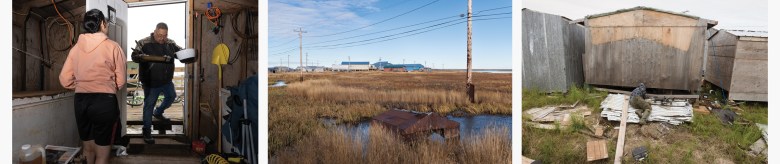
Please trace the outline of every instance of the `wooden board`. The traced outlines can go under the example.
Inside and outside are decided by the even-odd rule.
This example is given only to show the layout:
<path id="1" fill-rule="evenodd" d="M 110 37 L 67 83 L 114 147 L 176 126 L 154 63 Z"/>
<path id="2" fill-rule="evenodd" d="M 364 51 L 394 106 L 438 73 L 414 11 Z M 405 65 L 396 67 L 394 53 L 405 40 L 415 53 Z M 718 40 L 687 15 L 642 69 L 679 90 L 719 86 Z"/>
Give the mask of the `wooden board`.
<path id="1" fill-rule="evenodd" d="M 699 106 L 698 108 L 694 108 L 694 112 L 702 114 L 710 114 L 710 112 L 707 108 L 706 106 Z"/>
<path id="2" fill-rule="evenodd" d="M 522 163 L 525 164 L 531 164 L 535 162 L 535 160 L 529 158 L 524 156 L 522 156 Z"/>
<path id="3" fill-rule="evenodd" d="M 589 162 L 608 158 L 607 142 L 603 139 L 600 140 L 590 141 L 587 142 L 587 161 Z"/>
<path id="4" fill-rule="evenodd" d="M 29 91 L 17 92 L 13 92 L 13 98 L 19 98 L 34 97 L 47 96 L 51 96 L 67 92 L 69 92 L 69 90 L 51 90 L 47 91 Z"/>
<path id="5" fill-rule="evenodd" d="M 675 98 L 692 99 L 699 98 L 699 95 L 692 94 L 690 95 L 672 95 L 654 94 L 646 94 L 647 97 L 662 98 Z M 617 93 L 629 95 L 631 94 L 631 91 L 627 91 L 611 89 L 601 88 L 596 88 L 596 90 L 609 92 L 612 93 Z"/>
<path id="6" fill-rule="evenodd" d="M 624 107 L 621 114 L 621 120 L 619 129 L 617 145 L 615 154 L 615 158 L 614 163 L 616 164 L 620 164 L 622 161 L 622 157 L 624 152 L 625 136 L 627 125 L 626 127 L 628 112 L 627 114 L 629 103 L 629 96 L 624 96 L 625 101 L 624 102 Z"/>

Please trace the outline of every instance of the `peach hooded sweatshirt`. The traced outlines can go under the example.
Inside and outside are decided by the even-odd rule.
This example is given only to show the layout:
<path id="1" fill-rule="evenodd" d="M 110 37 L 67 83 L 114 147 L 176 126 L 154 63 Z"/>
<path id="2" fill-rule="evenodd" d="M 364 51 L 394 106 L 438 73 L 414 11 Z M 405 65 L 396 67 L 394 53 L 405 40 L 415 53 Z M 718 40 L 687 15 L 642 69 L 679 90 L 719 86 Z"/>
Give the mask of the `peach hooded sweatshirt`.
<path id="1" fill-rule="evenodd" d="M 78 41 L 69 53 L 59 77 L 60 82 L 62 86 L 68 89 L 75 89 L 75 93 L 116 93 L 118 89 L 124 87 L 126 80 L 126 64 L 127 60 L 121 48 L 116 42 L 109 40 L 105 33 L 97 32 L 90 34 L 80 34 Z"/>

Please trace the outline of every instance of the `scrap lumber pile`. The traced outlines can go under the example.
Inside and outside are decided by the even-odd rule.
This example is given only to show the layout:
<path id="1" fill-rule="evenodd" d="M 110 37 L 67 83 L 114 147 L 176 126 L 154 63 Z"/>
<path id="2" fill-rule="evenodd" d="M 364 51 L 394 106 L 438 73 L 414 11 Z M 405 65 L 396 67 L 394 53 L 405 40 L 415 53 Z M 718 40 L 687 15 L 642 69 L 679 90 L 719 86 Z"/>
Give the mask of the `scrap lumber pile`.
<path id="1" fill-rule="evenodd" d="M 654 122 L 666 122 L 673 125 L 678 125 L 684 122 L 691 122 L 693 119 L 693 106 L 686 101 L 673 100 L 668 102 L 661 102 L 657 101 L 652 103 L 651 107 L 652 109 L 648 117 L 647 121 Z M 606 118 L 610 121 L 620 121 L 621 111 L 622 107 L 628 102 L 628 95 L 616 94 L 609 94 L 601 104 L 601 110 L 602 108 L 601 116 Z M 639 123 L 640 119 L 636 113 L 637 109 L 629 106 L 628 111 L 628 116 L 627 123 Z"/>

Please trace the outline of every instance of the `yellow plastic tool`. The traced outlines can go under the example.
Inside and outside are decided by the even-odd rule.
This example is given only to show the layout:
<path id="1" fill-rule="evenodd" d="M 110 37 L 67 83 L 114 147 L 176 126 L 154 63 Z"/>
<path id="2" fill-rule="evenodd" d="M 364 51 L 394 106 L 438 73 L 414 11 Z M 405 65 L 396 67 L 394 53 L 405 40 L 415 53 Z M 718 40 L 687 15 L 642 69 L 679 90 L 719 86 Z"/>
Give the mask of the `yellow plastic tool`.
<path id="1" fill-rule="evenodd" d="M 221 73 L 222 73 L 221 69 L 221 65 L 227 64 L 230 52 L 228 47 L 224 43 L 220 43 L 214 48 L 213 53 L 212 60 L 212 64 L 216 64 L 218 67 L 218 77 L 220 81 L 221 79 Z"/>

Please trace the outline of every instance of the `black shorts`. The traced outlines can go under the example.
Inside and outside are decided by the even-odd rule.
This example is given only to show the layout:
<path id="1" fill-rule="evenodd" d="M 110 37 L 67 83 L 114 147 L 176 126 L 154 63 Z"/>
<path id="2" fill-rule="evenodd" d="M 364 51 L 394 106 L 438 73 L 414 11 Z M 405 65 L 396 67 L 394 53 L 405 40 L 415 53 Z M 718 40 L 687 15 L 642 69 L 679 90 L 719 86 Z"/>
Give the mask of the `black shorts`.
<path id="1" fill-rule="evenodd" d="M 94 140 L 97 145 L 104 146 L 111 145 L 113 134 L 120 130 L 118 123 L 119 116 L 118 101 L 115 94 L 101 93 L 76 93 L 74 102 L 75 106 L 75 113 L 78 130 L 81 140 L 84 141 Z"/>

